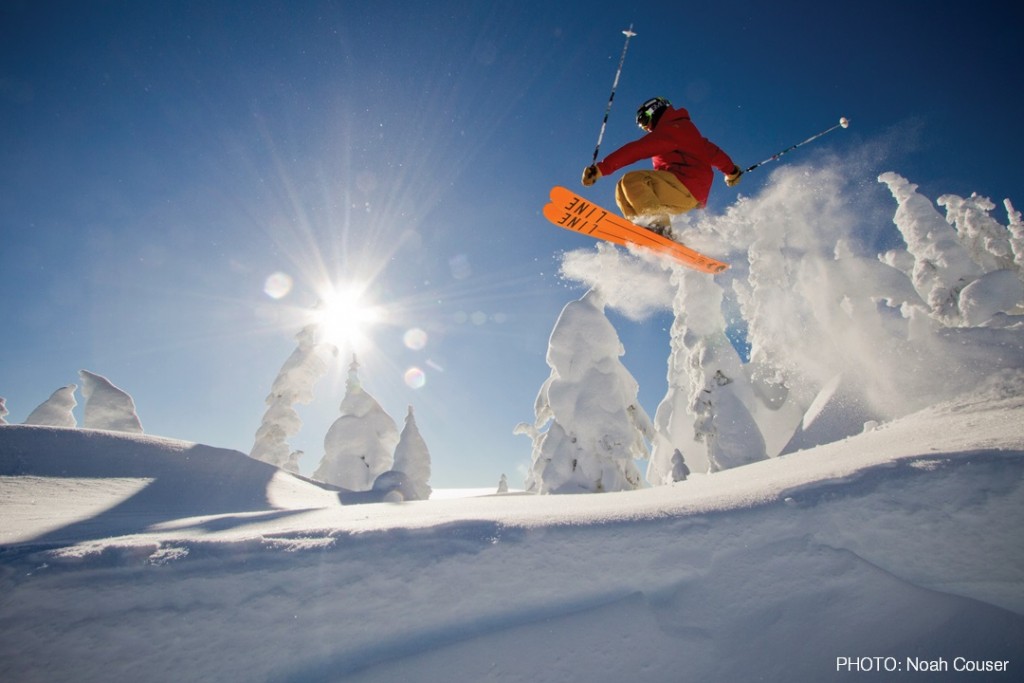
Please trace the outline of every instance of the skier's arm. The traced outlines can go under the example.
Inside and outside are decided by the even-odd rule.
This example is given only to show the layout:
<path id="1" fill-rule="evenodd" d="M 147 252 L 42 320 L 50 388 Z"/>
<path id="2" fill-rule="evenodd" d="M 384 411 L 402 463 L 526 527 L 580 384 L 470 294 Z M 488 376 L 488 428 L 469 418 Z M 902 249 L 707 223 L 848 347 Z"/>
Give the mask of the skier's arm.
<path id="1" fill-rule="evenodd" d="M 725 176 L 725 182 L 729 187 L 733 187 L 738 184 L 742 175 L 742 171 L 732 160 L 727 154 L 716 145 L 705 138 L 701 137 L 698 147 L 706 162 L 721 171 Z"/>
<path id="2" fill-rule="evenodd" d="M 731 175 L 738 168 L 731 158 L 722 150 L 716 145 L 705 138 L 701 138 L 699 146 L 699 154 L 705 162 L 714 167 L 726 175 Z"/>
<path id="3" fill-rule="evenodd" d="M 606 176 L 624 167 L 641 160 L 653 157 L 671 150 L 673 146 L 671 141 L 652 133 L 632 142 L 626 144 L 610 154 L 602 161 L 596 165 L 602 176 Z"/>

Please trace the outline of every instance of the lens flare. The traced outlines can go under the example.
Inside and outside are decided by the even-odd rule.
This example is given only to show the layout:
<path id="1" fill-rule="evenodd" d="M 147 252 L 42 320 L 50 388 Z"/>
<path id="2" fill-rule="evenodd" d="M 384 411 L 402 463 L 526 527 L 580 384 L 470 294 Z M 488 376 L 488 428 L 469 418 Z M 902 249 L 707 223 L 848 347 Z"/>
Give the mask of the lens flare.
<path id="1" fill-rule="evenodd" d="M 407 386 L 414 389 L 420 389 L 426 384 L 426 376 L 423 370 L 417 367 L 410 367 L 404 374 L 404 380 Z"/>
<path id="2" fill-rule="evenodd" d="M 293 280 L 288 274 L 281 272 L 275 272 L 266 278 L 264 285 L 264 293 L 276 300 L 282 299 L 290 293 L 293 287 Z"/>
<path id="3" fill-rule="evenodd" d="M 469 278 L 472 274 L 472 268 L 468 256 L 464 254 L 460 254 L 453 257 L 449 260 L 449 265 L 452 276 L 458 280 L 463 280 Z"/>
<path id="4" fill-rule="evenodd" d="M 427 343 L 428 337 L 426 332 L 419 328 L 411 328 L 404 333 L 403 338 L 403 342 L 408 349 L 417 351 L 424 349 Z"/>

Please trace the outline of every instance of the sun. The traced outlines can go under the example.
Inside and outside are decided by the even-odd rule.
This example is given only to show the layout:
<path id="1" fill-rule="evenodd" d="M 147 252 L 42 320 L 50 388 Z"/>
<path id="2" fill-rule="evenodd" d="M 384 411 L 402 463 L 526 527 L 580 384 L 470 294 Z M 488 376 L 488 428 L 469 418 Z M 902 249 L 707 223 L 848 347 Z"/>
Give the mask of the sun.
<path id="1" fill-rule="evenodd" d="M 335 285 L 324 290 L 320 295 L 320 303 L 313 312 L 314 322 L 320 326 L 320 336 L 322 341 L 341 349 L 348 348 L 355 349 L 365 346 L 369 341 L 369 330 L 383 319 L 382 309 L 366 300 L 365 288 L 357 285 Z"/>

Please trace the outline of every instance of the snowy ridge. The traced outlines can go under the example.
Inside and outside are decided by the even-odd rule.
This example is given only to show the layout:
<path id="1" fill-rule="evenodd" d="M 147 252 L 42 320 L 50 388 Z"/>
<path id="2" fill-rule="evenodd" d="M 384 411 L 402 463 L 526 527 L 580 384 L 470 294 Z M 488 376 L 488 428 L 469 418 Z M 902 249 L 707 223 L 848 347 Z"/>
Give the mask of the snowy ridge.
<path id="1" fill-rule="evenodd" d="M 38 680 L 109 680 L 111 662 L 137 680 L 315 681 L 472 680 L 588 681 L 741 680 L 840 680 L 834 658 L 850 651 L 896 657 L 956 657 L 1016 663 L 1024 632 L 1024 550 L 1017 541 L 1024 518 L 1024 379 L 1009 376 L 966 396 L 833 444 L 663 487 L 593 496 L 507 496 L 376 505 L 319 507 L 310 483 L 286 475 L 293 498 L 273 503 L 267 491 L 281 491 L 282 481 L 235 478 L 257 508 L 234 513 L 195 508 L 126 528 L 101 511 L 93 529 L 70 516 L 64 532 L 30 533 L 31 518 L 5 516 L 5 529 L 23 533 L 2 548 L 4 609 L 0 616 L 0 675 L 27 674 Z M 132 486 L 109 466 L 144 456 L 154 463 L 126 474 L 168 477 L 174 457 L 206 455 L 208 474 L 244 462 L 262 474 L 271 468 L 239 454 L 149 437 L 27 427 L 2 427 L 0 453 L 7 454 L 0 486 L 5 512 L 25 510 L 32 483 L 47 479 L 57 494 L 57 474 L 75 474 L 74 483 L 131 495 Z M 76 460 L 103 463 L 55 473 L 61 447 L 77 442 Z M 202 498 L 182 479 L 182 502 L 199 505 Z M 31 444 L 40 467 L 31 475 L 24 461 Z"/>
<path id="2" fill-rule="evenodd" d="M 558 497 L 505 496 L 470 499 L 451 499 L 376 508 L 372 514 L 353 515 L 343 508 L 345 493 L 281 471 L 232 451 L 154 437 L 144 437 L 98 431 L 9 426 L 0 431 L 0 470 L 5 486 L 23 476 L 93 480 L 100 487 L 106 478 L 132 478 L 167 482 L 161 486 L 176 492 L 151 499 L 176 511 L 208 516 L 221 510 L 233 512 L 262 512 L 285 509 L 302 510 L 301 530 L 322 524 L 325 530 L 369 531 L 403 526 L 418 527 L 435 523 L 435 510 L 445 521 L 464 516 L 515 525 L 530 526 L 557 523 L 598 523 L 751 508 L 782 501 L 794 491 L 849 480 L 875 468 L 890 468 L 901 462 L 934 461 L 939 453 L 948 459 L 980 453 L 1013 455 L 1024 450 L 1024 376 L 1017 374 L 995 380 L 960 399 L 940 404 L 853 437 L 805 451 L 708 476 L 697 476 L 673 486 L 597 496 L 573 497 L 571 503 Z M 253 535 L 288 531 L 287 520 L 269 526 L 254 525 L 246 532 Z M 62 453 L 67 451 L 89 454 L 70 464 Z M 142 537 L 159 538 L 164 535 L 150 531 Z M 138 509 L 150 509 L 150 501 L 141 502 Z M 19 523 L 12 519 L 9 529 L 16 529 Z"/>

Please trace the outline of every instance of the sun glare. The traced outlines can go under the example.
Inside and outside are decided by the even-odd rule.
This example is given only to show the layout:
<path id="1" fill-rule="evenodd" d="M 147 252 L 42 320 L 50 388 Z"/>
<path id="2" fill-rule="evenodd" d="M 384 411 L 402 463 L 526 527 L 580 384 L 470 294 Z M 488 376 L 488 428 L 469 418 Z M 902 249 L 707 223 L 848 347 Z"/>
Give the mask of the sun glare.
<path id="1" fill-rule="evenodd" d="M 368 333 L 371 327 L 382 320 L 382 313 L 378 307 L 365 300 L 363 289 L 356 287 L 338 287 L 321 294 L 321 301 L 314 313 L 315 318 L 321 329 L 322 340 L 339 348 L 353 348 L 365 345 L 368 341 Z"/>

